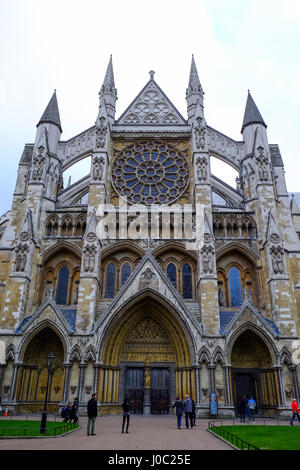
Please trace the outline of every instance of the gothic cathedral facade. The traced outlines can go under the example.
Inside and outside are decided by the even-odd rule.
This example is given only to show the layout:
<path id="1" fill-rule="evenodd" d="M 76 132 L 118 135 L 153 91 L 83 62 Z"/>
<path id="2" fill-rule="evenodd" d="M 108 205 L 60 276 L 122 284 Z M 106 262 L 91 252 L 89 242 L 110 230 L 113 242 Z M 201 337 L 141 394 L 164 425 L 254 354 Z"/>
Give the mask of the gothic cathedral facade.
<path id="1" fill-rule="evenodd" d="M 96 124 L 67 141 L 61 140 L 62 129 L 55 92 L 38 123 L 35 143 L 26 144 L 20 160 L 11 210 L 0 218 L 0 338 L 6 354 L 0 365 L 0 394 L 2 406 L 8 406 L 11 413 L 38 412 L 43 408 L 48 373 L 47 358 L 51 351 L 55 357 L 50 376 L 48 410 L 54 412 L 78 395 L 82 414 L 92 392 L 96 392 L 102 413 L 120 413 L 123 397 L 130 397 L 133 412 L 148 414 L 171 413 L 173 400 L 189 395 L 195 400 L 197 417 L 208 417 L 211 393 L 217 396 L 219 416 L 235 416 L 241 395 L 254 396 L 260 416 L 282 416 L 290 413 L 291 400 L 299 397 L 298 339 L 300 330 L 300 209 L 287 192 L 283 163 L 278 145 L 268 143 L 267 126 L 249 92 L 239 142 L 206 124 L 204 109 L 204 95 L 193 56 L 186 95 L 187 117 L 183 117 L 156 82 L 151 71 L 149 81 L 119 118 L 115 119 L 117 94 L 111 57 L 99 95 L 100 101 Z M 238 172 L 235 188 L 211 174 L 211 157 L 222 160 Z M 88 156 L 91 162 L 90 173 L 64 188 L 62 175 L 65 170 Z M 197 226 L 197 206 L 202 208 L 201 224 Z M 202 236 L 198 245 L 195 241 L 201 230 Z"/>

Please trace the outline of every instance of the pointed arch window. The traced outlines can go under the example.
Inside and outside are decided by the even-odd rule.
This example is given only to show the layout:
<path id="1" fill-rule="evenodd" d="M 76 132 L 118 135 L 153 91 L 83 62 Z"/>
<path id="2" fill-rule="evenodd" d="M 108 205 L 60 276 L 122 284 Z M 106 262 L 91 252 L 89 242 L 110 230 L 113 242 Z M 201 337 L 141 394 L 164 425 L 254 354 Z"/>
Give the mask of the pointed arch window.
<path id="1" fill-rule="evenodd" d="M 116 269 L 115 264 L 111 262 L 111 263 L 108 264 L 106 272 L 106 276 L 105 293 L 105 298 L 112 298 L 114 297 L 115 289 L 115 283 Z"/>
<path id="2" fill-rule="evenodd" d="M 65 266 L 63 266 L 59 271 L 58 278 L 56 294 L 56 303 L 62 305 L 66 305 L 67 303 L 68 292 L 69 276 L 69 269 Z"/>
<path id="3" fill-rule="evenodd" d="M 242 303 L 242 293 L 241 278 L 239 270 L 235 267 L 232 267 L 229 271 L 229 285 L 231 304 L 232 307 L 237 307 L 241 305 Z"/>
<path id="4" fill-rule="evenodd" d="M 122 265 L 121 274 L 121 287 L 126 282 L 129 277 L 131 273 L 131 267 L 129 263 L 127 262 Z"/>
<path id="5" fill-rule="evenodd" d="M 167 267 L 167 276 L 168 278 L 171 282 L 176 289 L 177 287 L 177 272 L 176 267 L 174 263 L 170 263 Z"/>
<path id="6" fill-rule="evenodd" d="M 193 297 L 192 292 L 192 270 L 190 265 L 188 264 L 184 264 L 182 268 L 182 286 L 183 298 L 189 299 Z"/>

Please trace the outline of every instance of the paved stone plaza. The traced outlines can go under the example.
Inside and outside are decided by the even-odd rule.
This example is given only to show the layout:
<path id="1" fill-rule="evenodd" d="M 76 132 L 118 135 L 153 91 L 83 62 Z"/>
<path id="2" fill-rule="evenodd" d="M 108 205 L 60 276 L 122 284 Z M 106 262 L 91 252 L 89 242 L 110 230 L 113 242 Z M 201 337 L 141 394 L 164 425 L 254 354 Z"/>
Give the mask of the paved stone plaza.
<path id="1" fill-rule="evenodd" d="M 190 429 L 183 428 L 177 431 L 176 424 L 176 417 L 164 416 L 160 417 L 156 416 L 131 416 L 129 434 L 121 433 L 122 416 L 112 415 L 105 415 L 97 418 L 96 423 L 96 436 L 86 436 L 87 417 L 80 418 L 80 429 L 63 437 L 57 438 L 11 439 L 0 440 L 0 450 L 116 450 L 228 450 L 232 448 L 219 439 L 207 432 L 208 420 L 198 420 L 196 428 Z M 32 416 L 28 419 L 35 419 Z"/>

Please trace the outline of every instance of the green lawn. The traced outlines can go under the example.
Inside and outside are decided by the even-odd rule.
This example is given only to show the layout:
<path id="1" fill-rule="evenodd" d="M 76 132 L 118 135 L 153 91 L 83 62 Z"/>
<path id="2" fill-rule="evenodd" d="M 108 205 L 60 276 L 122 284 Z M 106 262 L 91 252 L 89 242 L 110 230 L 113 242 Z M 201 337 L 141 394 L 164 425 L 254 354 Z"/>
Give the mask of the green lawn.
<path id="1" fill-rule="evenodd" d="M 258 447 L 262 450 L 300 450 L 300 427 L 297 423 L 292 426 L 263 426 L 259 425 L 233 426 L 220 426 L 221 429 L 227 431 L 236 436 Z M 239 447 L 234 440 L 233 439 L 233 444 Z M 232 439 L 226 439 L 230 442 Z"/>
<path id="2" fill-rule="evenodd" d="M 49 436 L 60 435 L 79 427 L 77 424 L 71 423 L 73 424 L 51 421 L 47 421 L 46 432 L 42 434 L 40 432 L 40 427 L 41 421 L 39 420 L 8 420 L 0 419 L 0 437 L 39 436 Z"/>

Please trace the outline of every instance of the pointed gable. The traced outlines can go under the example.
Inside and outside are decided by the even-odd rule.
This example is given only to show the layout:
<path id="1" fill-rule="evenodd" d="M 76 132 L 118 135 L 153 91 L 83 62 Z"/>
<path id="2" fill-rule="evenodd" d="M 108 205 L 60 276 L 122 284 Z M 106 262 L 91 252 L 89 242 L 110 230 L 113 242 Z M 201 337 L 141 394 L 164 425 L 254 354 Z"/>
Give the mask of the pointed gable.
<path id="1" fill-rule="evenodd" d="M 151 72 L 151 78 L 142 90 L 116 122 L 119 125 L 142 125 L 146 126 L 153 125 L 164 125 L 168 126 L 173 125 L 186 125 L 187 123 L 183 117 L 154 80 L 153 76 L 154 72 Z"/>
<path id="2" fill-rule="evenodd" d="M 139 292 L 147 290 L 156 292 L 169 302 L 178 312 L 184 322 L 188 322 L 190 330 L 193 330 L 193 334 L 197 334 L 201 333 L 200 324 L 188 309 L 180 295 L 149 250 L 147 250 L 145 255 L 139 264 L 124 284 L 108 307 L 103 313 L 95 325 L 94 330 L 96 331 L 106 323 L 114 313 L 118 312 L 122 307 L 126 303 Z"/>

